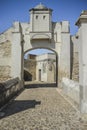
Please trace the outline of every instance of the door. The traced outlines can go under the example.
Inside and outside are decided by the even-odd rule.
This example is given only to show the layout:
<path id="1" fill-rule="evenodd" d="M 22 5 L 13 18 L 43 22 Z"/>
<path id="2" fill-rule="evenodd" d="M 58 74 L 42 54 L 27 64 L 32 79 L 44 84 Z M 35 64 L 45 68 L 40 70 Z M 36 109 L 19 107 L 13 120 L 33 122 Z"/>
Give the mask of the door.
<path id="1" fill-rule="evenodd" d="M 39 69 L 39 81 L 41 81 L 41 69 Z"/>

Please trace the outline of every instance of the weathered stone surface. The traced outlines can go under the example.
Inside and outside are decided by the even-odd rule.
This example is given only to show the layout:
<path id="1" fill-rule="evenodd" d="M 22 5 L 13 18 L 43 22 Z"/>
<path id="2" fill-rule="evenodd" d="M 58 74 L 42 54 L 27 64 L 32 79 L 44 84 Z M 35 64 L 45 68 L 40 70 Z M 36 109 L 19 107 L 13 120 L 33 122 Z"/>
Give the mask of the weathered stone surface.
<path id="1" fill-rule="evenodd" d="M 3 81 L 11 78 L 11 45 L 10 41 L 6 41 L 8 42 L 0 43 L 0 81 Z"/>
<path id="2" fill-rule="evenodd" d="M 7 101 L 11 100 L 12 97 L 21 89 L 19 83 L 19 79 L 17 78 L 13 79 L 12 79 L 5 82 L 0 83 L 0 107 L 4 105 L 6 102 L 7 104 Z"/>
<path id="3" fill-rule="evenodd" d="M 72 79 L 76 81 L 79 81 L 79 53 L 77 52 L 73 52 L 73 62 L 72 75 Z"/>
<path id="4" fill-rule="evenodd" d="M 10 73 L 11 71 L 11 67 L 9 66 L 0 66 L 0 81 L 4 81 L 11 78 Z"/>
<path id="5" fill-rule="evenodd" d="M 72 36 L 71 39 L 71 78 L 76 81 L 79 81 L 79 42 L 78 38 L 79 34 L 77 32 L 76 35 Z"/>
<path id="6" fill-rule="evenodd" d="M 24 60 L 24 67 L 25 71 L 27 71 L 31 74 L 32 78 L 32 82 L 34 80 L 36 80 L 36 60 Z"/>
<path id="7" fill-rule="evenodd" d="M 4 32 L 0 34 L 0 44 L 3 43 L 8 42 L 6 41 L 11 41 L 12 35 L 12 28 L 10 27 L 9 29 Z"/>
<path id="8" fill-rule="evenodd" d="M 3 58 L 11 56 L 11 42 L 9 41 L 7 41 L 3 43 L 0 43 L 0 58 L 3 57 Z"/>

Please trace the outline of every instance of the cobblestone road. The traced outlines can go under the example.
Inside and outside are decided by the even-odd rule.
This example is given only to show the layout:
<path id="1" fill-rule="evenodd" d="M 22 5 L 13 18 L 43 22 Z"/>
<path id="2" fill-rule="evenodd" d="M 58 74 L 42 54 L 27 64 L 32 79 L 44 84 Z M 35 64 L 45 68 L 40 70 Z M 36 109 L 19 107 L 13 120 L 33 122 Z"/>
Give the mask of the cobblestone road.
<path id="1" fill-rule="evenodd" d="M 4 118 L 0 119 L 0 130 L 87 130 L 87 122 L 84 122 L 80 116 L 79 112 L 78 112 L 62 97 L 56 90 L 56 88 L 34 88 L 30 89 L 26 89 L 11 103 L 9 105 L 4 111 L 6 113 Z"/>

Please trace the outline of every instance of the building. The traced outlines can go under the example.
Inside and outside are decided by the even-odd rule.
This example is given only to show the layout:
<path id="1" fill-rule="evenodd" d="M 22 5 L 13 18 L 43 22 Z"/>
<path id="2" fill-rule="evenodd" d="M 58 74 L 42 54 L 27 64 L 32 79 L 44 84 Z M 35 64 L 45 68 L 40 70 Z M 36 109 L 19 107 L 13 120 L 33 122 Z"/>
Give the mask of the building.
<path id="1" fill-rule="evenodd" d="M 25 71 L 24 77 L 25 81 L 36 81 L 49 82 L 51 83 L 56 82 L 56 57 L 54 53 L 45 53 L 47 54 L 37 55 L 38 56 L 30 54 L 29 54 L 27 59 L 24 60 L 24 73 Z"/>
<path id="2" fill-rule="evenodd" d="M 71 84 L 70 78 L 71 79 L 75 80 L 80 82 L 79 83 L 77 90 L 74 85 L 73 89 L 73 93 L 74 93 L 78 90 L 80 110 L 83 112 L 87 113 L 87 35 L 87 11 L 82 11 L 82 12 L 77 21 L 76 24 L 79 28 L 77 33 L 73 36 L 70 35 L 70 28 L 69 21 L 65 21 L 55 22 L 52 21 L 52 12 L 53 10 L 47 7 L 42 4 L 40 4 L 35 7 L 29 10 L 30 14 L 30 22 L 22 23 L 17 21 L 13 23 L 13 27 L 10 28 L 6 31 L 1 34 L 0 35 L 0 79 L 1 81 L 11 79 L 18 77 L 22 88 L 25 85 L 23 84 L 24 78 L 24 54 L 29 51 L 34 49 L 41 48 L 48 49 L 54 52 L 56 56 L 56 82 L 60 87 L 63 79 L 64 78 L 68 79 Z M 39 56 L 38 58 L 37 56 L 38 68 L 42 67 L 38 64 L 40 63 L 43 56 Z M 67 89 L 68 86 L 66 81 L 65 89 L 66 93 L 72 89 Z M 41 63 L 44 67 L 43 71 L 44 73 L 46 69 L 45 64 Z M 36 72 L 36 77 L 39 77 L 39 81 L 41 78 Z M 38 74 L 42 73 L 40 68 L 38 72 Z M 50 71 L 53 67 L 49 65 Z M 45 79 L 43 78 L 44 81 L 49 80 L 48 78 Z M 72 97 L 74 96 L 71 93 Z M 36 65 L 36 69 L 37 71 L 37 67 Z M 46 64 L 49 64 L 49 60 L 48 63 Z M 65 84 L 65 82 L 62 83 Z"/>
<path id="3" fill-rule="evenodd" d="M 0 68 L 4 70 L 6 69 L 6 71 L 3 72 L 5 73 L 1 73 L 1 77 L 6 78 L 8 77 L 10 78 L 19 77 L 20 81 L 24 76 L 23 75 L 23 70 L 24 54 L 30 50 L 36 49 L 39 48 L 48 49 L 54 52 L 56 56 L 57 66 L 58 69 L 57 70 L 56 74 L 59 75 L 57 79 L 56 77 L 56 80 L 61 80 L 61 78 L 65 75 L 66 77 L 70 77 L 71 73 L 70 75 L 70 30 L 69 23 L 68 21 L 56 22 L 52 22 L 52 9 L 48 8 L 42 4 L 40 4 L 35 7 L 29 10 L 30 14 L 30 23 L 28 22 L 24 23 L 16 22 L 13 23 L 13 27 L 9 29 L 5 32 L 0 35 L 1 56 L 0 59 L 3 62 L 0 62 Z M 10 57 L 9 55 L 8 57 L 6 50 L 5 52 L 5 47 L 9 52 Z M 6 76 L 5 72 L 7 71 L 7 77 Z M 6 53 L 4 57 L 3 53 Z"/>

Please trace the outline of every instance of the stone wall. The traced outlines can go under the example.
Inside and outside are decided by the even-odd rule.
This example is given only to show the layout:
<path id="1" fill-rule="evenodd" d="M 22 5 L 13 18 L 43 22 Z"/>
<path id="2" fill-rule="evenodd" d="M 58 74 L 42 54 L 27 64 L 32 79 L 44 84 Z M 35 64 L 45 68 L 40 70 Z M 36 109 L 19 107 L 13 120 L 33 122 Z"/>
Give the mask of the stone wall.
<path id="1" fill-rule="evenodd" d="M 9 41 L 4 42 L 0 43 L 0 81 L 4 81 L 11 78 L 11 42 Z"/>
<path id="2" fill-rule="evenodd" d="M 74 49 L 71 50 L 72 54 L 72 58 L 71 56 L 72 60 L 71 58 L 72 62 L 72 79 L 75 81 L 79 81 L 79 45 L 78 40 L 75 35 L 74 37 L 73 35 L 72 40 L 72 48 Z"/>
<path id="3" fill-rule="evenodd" d="M 27 61 L 25 58 L 24 63 L 24 69 L 29 72 L 30 76 L 31 75 L 30 79 L 33 81 L 36 80 L 36 61 L 34 60 L 28 59 Z"/>
<path id="4" fill-rule="evenodd" d="M 73 68 L 72 79 L 75 81 L 79 81 L 79 61 L 78 52 L 74 52 L 73 57 Z"/>
<path id="5" fill-rule="evenodd" d="M 0 43 L 0 57 L 5 57 L 3 58 L 7 57 L 10 57 L 11 55 L 11 45 L 10 41 L 5 41 L 7 42 Z"/>
<path id="6" fill-rule="evenodd" d="M 7 41 L 3 43 L 0 43 L 0 81 L 3 81 L 8 79 L 12 77 L 10 76 L 11 70 L 11 45 L 10 41 Z"/>
<path id="7" fill-rule="evenodd" d="M 21 89 L 19 82 L 19 79 L 18 78 L 14 78 L 16 79 L 9 80 L 5 82 L 0 83 L 0 107 L 1 107 L 14 97 Z"/>
<path id="8" fill-rule="evenodd" d="M 12 32 L 12 28 L 10 28 L 4 32 L 0 34 L 0 81 L 5 81 L 11 78 L 11 46 Z"/>
<path id="9" fill-rule="evenodd" d="M 0 66 L 0 81 L 5 81 L 11 78 L 10 74 L 11 70 L 11 67 L 9 66 Z"/>
<path id="10" fill-rule="evenodd" d="M 80 90 L 79 83 L 75 81 L 71 80 L 67 78 L 63 78 L 62 81 L 62 85 L 63 91 L 65 94 L 66 95 L 70 97 L 72 99 L 77 103 L 80 104 Z"/>

